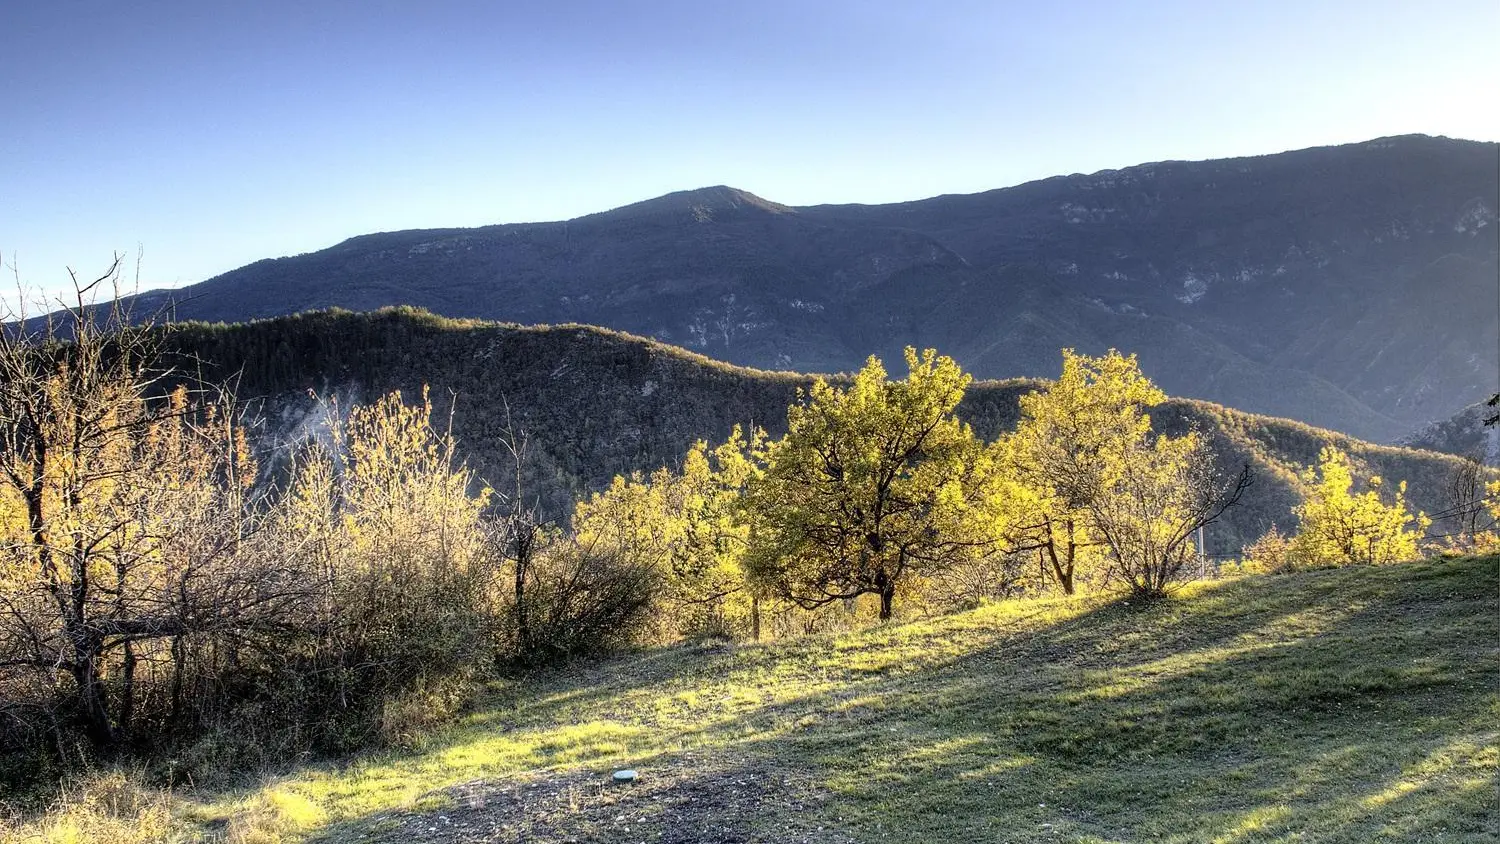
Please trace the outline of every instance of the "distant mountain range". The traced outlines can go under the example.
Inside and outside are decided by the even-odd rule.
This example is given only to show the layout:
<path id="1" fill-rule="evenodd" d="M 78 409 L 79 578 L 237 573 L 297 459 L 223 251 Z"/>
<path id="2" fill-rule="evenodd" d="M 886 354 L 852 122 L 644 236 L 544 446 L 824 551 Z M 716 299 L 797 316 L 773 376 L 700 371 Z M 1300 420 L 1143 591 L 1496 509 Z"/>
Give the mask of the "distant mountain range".
<path id="1" fill-rule="evenodd" d="M 178 318 L 234 322 L 335 306 L 355 310 L 410 304 L 444 315 L 532 323 L 590 323 L 645 335 L 727 361 L 767 369 L 847 372 L 872 353 L 891 358 L 906 344 L 936 347 L 982 377 L 1055 376 L 1061 346 L 1097 354 L 1110 347 L 1139 353 L 1145 371 L 1168 391 L 1389 441 L 1482 398 L 1500 382 L 1500 284 L 1497 280 L 1497 145 L 1420 135 L 1257 157 L 1203 162 L 1165 162 L 1085 175 L 1061 176 L 999 190 L 886 205 L 784 206 L 727 186 L 683 192 L 564 222 L 370 234 L 315 253 L 257 262 L 190 287 L 144 294 L 146 306 L 170 307 Z"/>

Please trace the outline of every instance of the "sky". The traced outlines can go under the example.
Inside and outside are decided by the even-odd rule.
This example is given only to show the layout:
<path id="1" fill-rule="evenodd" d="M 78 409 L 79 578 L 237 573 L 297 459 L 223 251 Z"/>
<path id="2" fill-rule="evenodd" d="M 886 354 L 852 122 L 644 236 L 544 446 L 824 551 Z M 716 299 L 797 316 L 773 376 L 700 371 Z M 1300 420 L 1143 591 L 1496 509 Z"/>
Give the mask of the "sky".
<path id="1" fill-rule="evenodd" d="M 1038 178 L 1164 160 L 1254 155 L 1410 133 L 1500 141 L 1500 1 L 1488 0 L 1317 2 L 942 2 L 726 0 L 488 3 L 286 0 L 143 2 L 4 2 L 0 15 L 0 246 L 4 288 L 51 296 L 68 283 L 67 268 L 96 275 L 116 252 L 127 256 L 127 282 L 145 289 L 197 282 L 256 260 L 322 249 L 350 236 L 377 231 L 565 219 L 684 189 L 725 183 L 785 204 L 897 201 L 1004 187 Z"/>

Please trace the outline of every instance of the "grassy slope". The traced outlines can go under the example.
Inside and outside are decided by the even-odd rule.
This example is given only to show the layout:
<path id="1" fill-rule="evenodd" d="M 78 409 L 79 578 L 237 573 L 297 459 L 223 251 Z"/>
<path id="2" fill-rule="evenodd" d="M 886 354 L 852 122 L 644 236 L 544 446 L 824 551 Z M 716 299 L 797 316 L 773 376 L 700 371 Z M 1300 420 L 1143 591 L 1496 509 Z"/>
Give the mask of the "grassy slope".
<path id="1" fill-rule="evenodd" d="M 1205 582 L 1146 609 L 1106 597 L 1011 602 L 939 619 L 761 645 L 671 648 L 570 670 L 530 684 L 499 688 L 490 702 L 417 752 L 374 757 L 345 766 L 300 771 L 256 790 L 178 808 L 182 829 L 225 829 L 241 840 L 294 827 L 313 841 L 828 841 L 1323 842 L 1500 840 L 1496 791 L 1500 738 L 1500 557 Z M 609 770 L 628 764 L 642 773 L 635 787 L 607 787 Z"/>

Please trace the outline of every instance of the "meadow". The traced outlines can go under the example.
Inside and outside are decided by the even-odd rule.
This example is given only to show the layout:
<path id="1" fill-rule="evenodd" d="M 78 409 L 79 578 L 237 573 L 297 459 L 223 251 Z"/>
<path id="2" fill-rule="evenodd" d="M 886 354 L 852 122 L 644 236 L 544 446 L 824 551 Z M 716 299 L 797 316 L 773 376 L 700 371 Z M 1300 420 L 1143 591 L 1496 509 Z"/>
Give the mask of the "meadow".
<path id="1" fill-rule="evenodd" d="M 1469 557 L 1277 575 L 1242 575 L 1195 583 L 1148 605 L 1110 594 L 1005 601 L 949 616 L 757 644 L 688 644 L 649 650 L 497 684 L 459 722 L 429 734 L 414 746 L 270 773 L 242 789 L 160 791 L 119 772 L 82 781 L 48 813 L 11 826 L 0 841 L 444 842 L 494 841 L 1129 842 L 1500 841 L 1500 557 Z M 614 785 L 611 772 L 628 766 L 640 775 L 633 785 Z"/>

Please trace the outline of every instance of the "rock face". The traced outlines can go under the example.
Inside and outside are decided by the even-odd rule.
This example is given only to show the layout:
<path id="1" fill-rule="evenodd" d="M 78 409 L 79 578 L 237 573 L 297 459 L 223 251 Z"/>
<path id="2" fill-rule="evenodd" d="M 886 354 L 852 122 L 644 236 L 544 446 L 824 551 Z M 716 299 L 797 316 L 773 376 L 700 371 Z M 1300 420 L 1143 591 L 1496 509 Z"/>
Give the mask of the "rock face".
<path id="1" fill-rule="evenodd" d="M 371 234 L 307 255 L 261 261 L 174 293 L 145 294 L 155 303 L 177 298 L 179 317 L 234 321 L 333 306 L 362 310 L 407 303 L 442 314 L 523 322 L 592 323 L 643 334 L 732 362 L 772 369 L 851 371 L 868 355 L 896 356 L 903 345 L 936 346 L 982 377 L 1053 376 L 1063 345 L 1098 354 L 1111 346 L 1139 353 L 1146 372 L 1170 391 L 1387 440 L 1456 411 L 1492 390 L 1500 379 L 1497 262 L 1497 145 L 1439 138 L 1408 136 L 1259 157 L 1205 162 L 1166 162 L 1086 175 L 1063 176 L 989 192 L 888 205 L 787 207 L 726 186 L 683 192 L 565 222 Z"/>
<path id="2" fill-rule="evenodd" d="M 1410 447 L 1476 458 L 1491 466 L 1500 467 L 1500 426 L 1484 426 L 1484 420 L 1497 411 L 1483 403 L 1475 403 L 1448 418 L 1434 421 L 1398 440 L 1398 444 Z"/>

